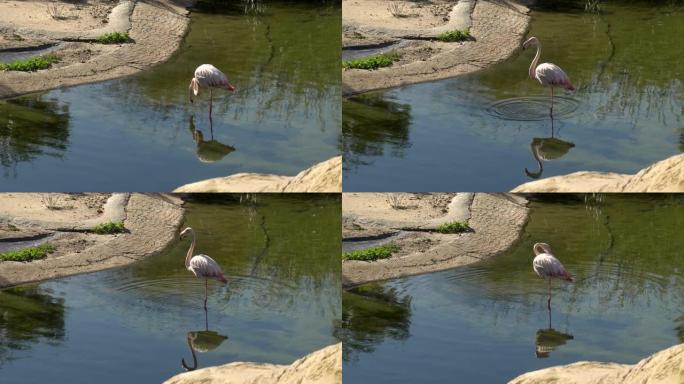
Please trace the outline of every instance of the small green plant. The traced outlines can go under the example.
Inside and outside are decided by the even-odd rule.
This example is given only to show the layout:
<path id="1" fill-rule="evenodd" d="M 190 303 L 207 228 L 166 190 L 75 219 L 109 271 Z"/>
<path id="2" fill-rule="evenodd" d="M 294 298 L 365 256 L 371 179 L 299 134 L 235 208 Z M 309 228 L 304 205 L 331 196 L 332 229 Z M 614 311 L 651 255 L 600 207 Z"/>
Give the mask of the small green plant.
<path id="1" fill-rule="evenodd" d="M 467 223 L 455 221 L 453 222 L 445 223 L 438 226 L 436 229 L 437 232 L 447 234 L 459 233 L 468 231 L 471 229 Z"/>
<path id="2" fill-rule="evenodd" d="M 439 34 L 436 39 L 445 42 L 458 42 L 466 40 L 471 37 L 469 31 L 453 30 Z"/>
<path id="3" fill-rule="evenodd" d="M 108 234 L 121 233 L 126 231 L 123 221 L 118 222 L 108 222 L 99 224 L 95 226 L 91 231 L 97 234 Z"/>
<path id="4" fill-rule="evenodd" d="M 48 253 L 54 252 L 54 247 L 48 243 L 46 243 L 36 247 L 32 247 L 14 251 L 9 251 L 4 253 L 0 253 L 0 261 L 12 261 L 25 262 L 45 258 Z"/>
<path id="5" fill-rule="evenodd" d="M 132 41 L 132 40 L 127 32 L 110 32 L 112 33 L 107 33 L 97 37 L 96 41 L 101 44 L 114 44 L 127 43 Z"/>
<path id="6" fill-rule="evenodd" d="M 343 254 L 343 260 L 349 260 L 372 261 L 380 259 L 385 259 L 391 257 L 391 255 L 399 250 L 399 246 L 393 243 L 388 244 L 361 250 L 347 252 Z"/>
<path id="7" fill-rule="evenodd" d="M 0 70 L 17 71 L 23 71 L 27 72 L 50 68 L 52 64 L 60 61 L 61 59 L 58 55 L 49 54 L 48 55 L 40 56 L 28 59 L 22 60 L 18 60 L 11 63 L 0 63 Z"/>
<path id="8" fill-rule="evenodd" d="M 394 62 L 400 59 L 401 55 L 395 52 L 390 52 L 388 53 L 382 54 L 356 59 L 347 61 L 343 61 L 343 68 L 348 69 L 358 69 L 373 70 L 378 68 L 391 66 Z"/>

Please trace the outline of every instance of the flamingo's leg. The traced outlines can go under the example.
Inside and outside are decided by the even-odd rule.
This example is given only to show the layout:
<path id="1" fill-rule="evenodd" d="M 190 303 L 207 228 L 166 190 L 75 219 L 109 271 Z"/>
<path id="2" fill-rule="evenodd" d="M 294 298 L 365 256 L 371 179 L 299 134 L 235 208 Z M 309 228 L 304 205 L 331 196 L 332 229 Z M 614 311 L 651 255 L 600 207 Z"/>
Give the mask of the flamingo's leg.
<path id="1" fill-rule="evenodd" d="M 553 109 L 554 99 L 553 86 L 551 86 L 551 99 L 550 112 L 550 116 L 553 120 Z"/>
<path id="2" fill-rule="evenodd" d="M 547 305 L 549 312 L 551 309 L 551 277 L 549 277 L 548 284 L 548 298 Z"/>
<path id="3" fill-rule="evenodd" d="M 211 123 L 212 117 L 212 110 L 213 92 L 213 88 L 210 88 L 210 96 L 209 113 L 209 119 Z"/>
<path id="4" fill-rule="evenodd" d="M 208 279 L 205 278 L 205 292 L 204 307 L 205 311 L 207 310 L 207 306 L 208 288 Z"/>

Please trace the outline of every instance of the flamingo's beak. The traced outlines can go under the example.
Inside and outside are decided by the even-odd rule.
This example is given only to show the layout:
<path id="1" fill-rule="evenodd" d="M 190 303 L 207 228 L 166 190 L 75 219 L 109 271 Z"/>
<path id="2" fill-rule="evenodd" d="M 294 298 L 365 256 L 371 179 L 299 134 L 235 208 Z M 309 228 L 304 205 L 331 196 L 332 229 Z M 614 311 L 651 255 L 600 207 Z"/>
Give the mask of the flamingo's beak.
<path id="1" fill-rule="evenodd" d="M 234 92 L 236 88 L 231 84 L 229 82 L 226 88 L 230 91 L 233 92 Z"/>

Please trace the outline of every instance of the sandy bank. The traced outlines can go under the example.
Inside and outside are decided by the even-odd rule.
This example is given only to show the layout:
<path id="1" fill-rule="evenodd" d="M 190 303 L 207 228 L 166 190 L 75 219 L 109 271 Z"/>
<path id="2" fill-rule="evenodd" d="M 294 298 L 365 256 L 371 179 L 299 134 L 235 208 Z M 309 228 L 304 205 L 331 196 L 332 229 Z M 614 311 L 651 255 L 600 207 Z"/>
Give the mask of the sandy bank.
<path id="1" fill-rule="evenodd" d="M 259 363 L 251 363 L 237 362 L 215 367 L 205 368 L 180 374 L 164 382 L 164 384 L 188 384 L 193 383 L 216 384 L 271 384 L 275 383 L 284 384 L 342 384 L 342 361 L 341 344 L 338 343 L 314 352 L 297 360 L 290 365 L 278 365 Z"/>
<path id="2" fill-rule="evenodd" d="M 338 156 L 317 164 L 292 177 L 268 174 L 246 173 L 241 173 L 225 177 L 215 178 L 184 185 L 178 188 L 174 192 L 194 193 L 199 192 L 215 192 L 219 193 L 234 192 L 307 192 L 338 193 L 342 191 L 342 157 Z"/>
<path id="3" fill-rule="evenodd" d="M 69 4 L 59 3 L 65 7 L 64 18 L 56 20 L 50 17 L 44 9 L 45 5 L 41 2 L 42 11 L 35 9 L 36 2 L 15 1 L 0 4 L 0 27 L 0 52 L 50 45 L 57 47 L 50 52 L 62 57 L 62 61 L 49 69 L 32 72 L 0 71 L 0 99 L 37 91 L 105 80 L 136 73 L 166 60 L 178 49 L 189 23 L 187 8 L 193 1 L 160 0 L 149 2 L 133 0 L 120 2 L 112 7 L 108 2 L 98 1 L 87 3 L 78 9 L 69 7 Z M 103 45 L 92 42 L 96 37 L 109 32 L 128 32 L 134 43 Z"/>
<path id="4" fill-rule="evenodd" d="M 506 194 L 414 194 L 414 199 L 404 199 L 402 208 L 393 208 L 387 201 L 387 196 L 396 194 L 358 194 L 343 194 L 343 237 L 347 239 L 380 238 L 392 235 L 386 239 L 399 246 L 400 250 L 390 258 L 371 262 L 345 260 L 342 267 L 344 287 L 349 287 L 369 282 L 442 270 L 462 266 L 494 256 L 506 250 L 518 240 L 528 216 L 527 201 L 522 197 Z M 451 221 L 466 221 L 473 231 L 457 234 L 444 234 L 429 231 L 439 224 Z"/>
<path id="5" fill-rule="evenodd" d="M 402 58 L 391 66 L 372 71 L 353 69 L 343 71 L 343 95 L 350 95 L 372 90 L 447 78 L 480 70 L 510 57 L 519 47 L 529 25 L 528 8 L 516 2 L 507 0 L 495 1 L 469 0 L 432 2 L 433 12 L 425 12 L 423 6 L 407 1 L 398 1 L 407 16 L 394 18 L 387 8 L 389 1 L 371 1 L 343 0 L 343 44 L 346 52 L 353 53 L 355 49 L 373 49 L 377 52 L 386 52 L 392 50 L 401 54 Z M 441 33 L 453 29 L 469 29 L 473 39 L 463 42 L 441 42 L 433 39 Z M 450 5 L 445 12 L 442 8 L 445 4 Z"/>
<path id="6" fill-rule="evenodd" d="M 0 244 L 10 245 L 40 237 L 54 246 L 55 250 L 44 259 L 25 263 L 8 261 L 0 262 L 0 287 L 4 287 L 100 270 L 129 264 L 161 251 L 175 239 L 183 216 L 182 202 L 173 196 L 145 194 L 114 194 L 108 197 L 101 194 L 0 194 Z M 123 220 L 128 233 L 100 235 L 85 232 L 100 223 Z M 54 202 L 55 208 L 49 209 L 45 207 L 45 196 L 60 196 Z M 11 204 L 17 208 L 5 210 Z"/>
<path id="7" fill-rule="evenodd" d="M 684 383 L 684 344 L 680 344 L 653 354 L 634 365 L 594 362 L 579 362 L 563 366 L 553 367 L 531 372 L 522 375 L 509 382 L 509 384 L 549 384 L 553 383 L 576 384 L 678 384 Z"/>
<path id="8" fill-rule="evenodd" d="M 684 192 L 684 154 L 674 156 L 654 164 L 633 175 L 601 172 L 576 172 L 568 175 L 552 177 L 523 184 L 515 188 L 512 192 L 573 192 L 577 193 L 584 192 Z"/>

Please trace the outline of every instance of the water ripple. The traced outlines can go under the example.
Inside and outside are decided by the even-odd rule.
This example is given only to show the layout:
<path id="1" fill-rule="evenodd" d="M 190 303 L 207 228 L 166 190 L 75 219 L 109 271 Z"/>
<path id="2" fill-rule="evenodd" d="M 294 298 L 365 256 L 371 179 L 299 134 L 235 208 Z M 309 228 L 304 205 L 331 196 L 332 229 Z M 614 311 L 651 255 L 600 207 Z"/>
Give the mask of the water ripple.
<path id="1" fill-rule="evenodd" d="M 494 117 L 506 120 L 525 121 L 537 121 L 549 119 L 550 98 L 545 96 L 531 96 L 529 97 L 519 97 L 500 100 L 492 104 L 486 108 L 487 113 Z M 562 96 L 554 96 L 554 118 L 569 116 L 579 108 L 579 101 L 570 97 Z"/>

